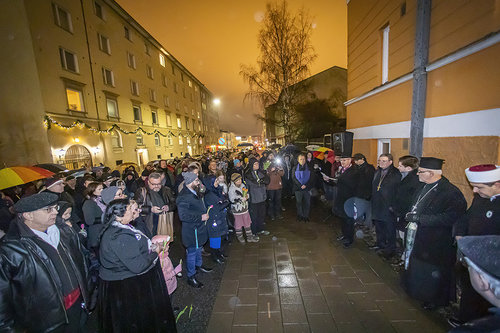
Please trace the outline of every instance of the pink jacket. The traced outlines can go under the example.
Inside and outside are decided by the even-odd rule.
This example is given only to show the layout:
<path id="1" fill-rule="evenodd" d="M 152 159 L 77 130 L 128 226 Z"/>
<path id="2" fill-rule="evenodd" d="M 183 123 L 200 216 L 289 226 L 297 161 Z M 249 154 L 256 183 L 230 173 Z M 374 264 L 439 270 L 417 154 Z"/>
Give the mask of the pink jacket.
<path id="1" fill-rule="evenodd" d="M 174 267 L 168 255 L 168 252 L 161 252 L 159 256 L 163 274 L 166 282 L 167 288 L 169 295 L 170 295 L 176 290 L 177 286 L 177 279 L 176 274 L 174 271 Z"/>

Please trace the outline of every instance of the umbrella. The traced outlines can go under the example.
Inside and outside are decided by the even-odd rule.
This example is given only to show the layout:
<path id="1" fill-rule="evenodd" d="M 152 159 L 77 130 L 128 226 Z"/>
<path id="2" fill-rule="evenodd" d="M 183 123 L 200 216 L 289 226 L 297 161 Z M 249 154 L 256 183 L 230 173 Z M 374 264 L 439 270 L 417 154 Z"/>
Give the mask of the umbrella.
<path id="1" fill-rule="evenodd" d="M 272 144 L 268 147 L 271 149 L 278 149 L 283 146 L 280 144 L 275 143 L 273 144 Z"/>
<path id="2" fill-rule="evenodd" d="M 69 171 L 68 170 L 64 165 L 52 163 L 47 163 L 43 164 L 38 164 L 34 166 L 37 167 L 45 169 L 54 173 L 65 172 Z"/>
<path id="3" fill-rule="evenodd" d="M 300 152 L 300 149 L 296 146 L 292 144 L 290 144 L 286 145 L 283 149 L 284 154 L 285 153 L 289 153 Z"/>
<path id="4" fill-rule="evenodd" d="M 20 166 L 16 167 L 5 168 L 0 170 L 0 189 L 3 189 L 15 186 L 20 185 L 33 181 L 41 179 L 48 178 L 54 175 L 54 173 L 45 169 L 37 167 L 27 167 Z"/>
<path id="5" fill-rule="evenodd" d="M 238 147 L 253 147 L 254 145 L 250 143 L 241 143 L 236 146 Z"/>
<path id="6" fill-rule="evenodd" d="M 312 151 L 319 152 L 323 152 L 323 153 L 328 151 L 332 151 L 332 149 L 325 147 L 318 147 Z"/>
<path id="7" fill-rule="evenodd" d="M 81 177 L 86 173 L 89 171 L 85 168 L 81 168 L 81 169 L 72 170 L 68 172 L 68 176 L 70 175 L 76 178 Z"/>
<path id="8" fill-rule="evenodd" d="M 320 146 L 318 145 L 312 144 L 305 147 L 305 148 L 310 151 L 314 151 L 318 148 L 320 148 Z"/>

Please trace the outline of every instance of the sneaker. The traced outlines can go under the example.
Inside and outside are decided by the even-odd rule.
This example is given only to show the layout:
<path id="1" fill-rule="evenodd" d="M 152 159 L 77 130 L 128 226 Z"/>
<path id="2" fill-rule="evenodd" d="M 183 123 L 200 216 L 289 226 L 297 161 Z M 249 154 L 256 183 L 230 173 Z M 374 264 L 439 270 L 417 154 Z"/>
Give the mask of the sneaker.
<path id="1" fill-rule="evenodd" d="M 250 242 L 259 242 L 259 240 L 260 240 L 258 236 L 252 235 L 252 236 L 247 238 L 247 241 Z"/>
<path id="2" fill-rule="evenodd" d="M 282 207 L 281 209 L 284 213 L 286 210 L 286 209 Z"/>
<path id="3" fill-rule="evenodd" d="M 245 239 L 243 235 L 239 235 L 238 237 L 237 235 L 237 238 L 239 242 L 244 244 L 245 243 Z"/>
<path id="4" fill-rule="evenodd" d="M 336 240 L 339 241 L 343 241 L 345 238 L 345 236 L 343 235 L 341 235 L 337 237 Z"/>
<path id="5" fill-rule="evenodd" d="M 270 234 L 270 232 L 265 230 L 263 230 L 257 233 L 260 235 L 266 236 Z"/>
<path id="6" fill-rule="evenodd" d="M 279 220 L 283 220 L 285 218 L 281 215 L 280 215 L 276 218 Z"/>
<path id="7" fill-rule="evenodd" d="M 464 324 L 464 322 L 455 317 L 449 317 L 447 321 L 450 326 L 454 328 L 455 328 Z"/>
<path id="8" fill-rule="evenodd" d="M 345 240 L 343 243 L 343 247 L 346 249 L 350 248 L 352 246 L 353 242 L 354 241 L 349 241 Z"/>
<path id="9" fill-rule="evenodd" d="M 370 248 L 368 249 L 373 250 L 378 250 L 381 248 L 377 245 L 373 245 L 368 247 Z"/>

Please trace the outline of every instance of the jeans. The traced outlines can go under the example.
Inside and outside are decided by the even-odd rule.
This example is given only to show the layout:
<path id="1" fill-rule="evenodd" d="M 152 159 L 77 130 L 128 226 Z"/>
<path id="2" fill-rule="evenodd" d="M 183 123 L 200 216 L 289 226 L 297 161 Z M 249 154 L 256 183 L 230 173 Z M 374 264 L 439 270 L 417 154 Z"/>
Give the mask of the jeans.
<path id="1" fill-rule="evenodd" d="M 296 204 L 297 208 L 297 213 L 298 217 L 309 218 L 311 196 L 309 191 L 305 190 L 303 191 L 295 191 Z"/>
<path id="2" fill-rule="evenodd" d="M 389 251 L 395 251 L 396 247 L 396 228 L 394 220 L 390 221 L 373 220 L 375 227 L 377 241 L 376 243 L 381 249 L 385 249 Z"/>
<path id="3" fill-rule="evenodd" d="M 255 234 L 263 230 L 264 230 L 263 227 L 265 219 L 266 209 L 266 205 L 265 200 L 264 202 L 256 203 L 251 203 L 249 204 L 249 208 L 250 216 L 252 221 L 251 226 L 252 233 Z"/>
<path id="4" fill-rule="evenodd" d="M 202 254 L 201 256 L 202 248 L 198 248 L 194 247 L 190 247 L 186 249 L 186 259 L 187 273 L 187 277 L 191 277 L 195 275 L 196 273 L 196 267 L 198 267 L 202 266 Z"/>
<path id="5" fill-rule="evenodd" d="M 280 189 L 276 190 L 269 190 L 268 193 L 268 201 L 269 205 L 268 210 L 268 214 L 272 219 L 281 215 L 281 197 L 282 191 L 283 190 Z"/>

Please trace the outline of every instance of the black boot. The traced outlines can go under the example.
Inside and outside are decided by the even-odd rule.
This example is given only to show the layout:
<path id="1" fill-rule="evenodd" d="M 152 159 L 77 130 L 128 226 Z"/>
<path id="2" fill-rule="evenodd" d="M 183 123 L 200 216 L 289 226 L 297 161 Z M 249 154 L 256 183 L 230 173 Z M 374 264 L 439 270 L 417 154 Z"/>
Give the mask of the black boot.
<path id="1" fill-rule="evenodd" d="M 194 275 L 190 277 L 189 276 L 187 281 L 189 285 L 195 288 L 202 288 L 203 286 L 203 284 L 199 281 L 197 280 L 195 275 Z"/>
<path id="2" fill-rule="evenodd" d="M 224 259 L 220 257 L 217 251 L 218 250 L 213 250 L 212 254 L 211 257 L 212 255 L 212 260 L 217 263 L 220 264 L 224 264 Z"/>

